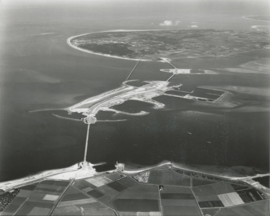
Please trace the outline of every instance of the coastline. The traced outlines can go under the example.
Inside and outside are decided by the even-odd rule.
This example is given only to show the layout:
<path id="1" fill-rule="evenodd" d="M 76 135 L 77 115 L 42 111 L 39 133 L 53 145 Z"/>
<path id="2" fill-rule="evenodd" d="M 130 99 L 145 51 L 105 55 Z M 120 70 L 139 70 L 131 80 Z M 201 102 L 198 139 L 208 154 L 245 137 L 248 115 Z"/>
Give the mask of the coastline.
<path id="1" fill-rule="evenodd" d="M 141 31 L 164 31 L 169 29 L 155 29 L 137 30 L 133 30 L 120 29 L 116 30 L 102 31 L 90 33 L 85 33 L 78 35 L 72 36 L 67 39 L 67 44 L 71 47 L 80 51 L 85 52 L 87 53 L 101 56 L 106 57 L 121 59 L 126 60 L 139 61 L 152 62 L 155 60 L 147 59 L 137 59 L 121 57 L 107 54 L 98 53 L 84 49 L 78 47 L 73 45 L 71 42 L 71 40 L 77 37 L 83 36 L 86 35 L 94 34 L 98 33 L 113 32 L 124 32 Z"/>
<path id="2" fill-rule="evenodd" d="M 157 56 L 157 60 L 149 59 L 130 58 L 126 57 L 121 57 L 116 55 L 104 54 L 96 52 L 91 51 L 86 49 L 81 48 L 72 44 L 71 41 L 72 39 L 86 35 L 97 34 L 97 33 L 122 32 L 135 32 L 142 31 L 140 32 L 146 31 L 144 32 L 151 31 L 168 31 L 169 29 L 153 29 L 138 30 L 130 29 L 132 30 L 122 29 L 115 29 L 117 30 L 112 30 L 100 31 L 89 33 L 85 33 L 68 37 L 66 41 L 69 46 L 75 49 L 83 52 L 100 56 L 118 59 L 135 61 L 154 62 L 162 62 L 162 58 L 161 56 L 159 61 Z M 250 27 L 257 30 L 261 30 L 258 28 L 263 27 L 270 27 L 267 25 L 254 25 Z M 259 20 L 251 18 L 244 16 L 241 18 L 253 20 L 270 22 L 270 21 L 264 20 Z M 198 57 L 196 56 L 186 56 L 188 57 L 183 57 L 177 59 L 196 58 Z M 208 57 L 212 58 L 214 56 L 201 56 L 198 58 L 208 58 Z M 250 52 L 250 51 L 243 51 L 243 52 L 236 53 L 239 54 Z M 223 57 L 228 57 L 226 56 L 216 56 L 216 58 Z M 252 50 L 251 51 L 255 51 L 256 49 Z M 174 30 L 176 29 L 171 29 L 169 30 Z M 232 55 L 227 55 L 230 56 Z"/>
<path id="3" fill-rule="evenodd" d="M 164 161 L 155 165 L 145 166 L 138 168 L 125 168 L 124 170 L 118 171 L 117 167 L 116 165 L 116 169 L 104 171 L 105 172 L 97 172 L 93 167 L 96 165 L 86 161 L 86 166 L 85 167 L 84 162 L 80 162 L 68 167 L 64 168 L 48 170 L 40 172 L 30 176 L 8 181 L 2 182 L 0 184 L 0 190 L 7 192 L 14 190 L 14 189 L 26 186 L 46 180 L 58 180 L 81 179 L 90 178 L 101 175 L 105 173 L 112 173 L 119 172 L 125 175 L 134 175 L 164 166 L 170 166 L 177 169 L 184 171 L 198 174 L 203 176 L 207 176 L 231 181 L 242 181 L 256 188 L 262 188 L 267 189 L 267 187 L 262 186 L 260 183 L 253 180 L 254 178 L 270 176 L 270 173 L 258 174 L 251 176 L 237 176 L 233 174 L 224 174 L 202 169 L 202 170 L 189 166 L 169 161 Z"/>

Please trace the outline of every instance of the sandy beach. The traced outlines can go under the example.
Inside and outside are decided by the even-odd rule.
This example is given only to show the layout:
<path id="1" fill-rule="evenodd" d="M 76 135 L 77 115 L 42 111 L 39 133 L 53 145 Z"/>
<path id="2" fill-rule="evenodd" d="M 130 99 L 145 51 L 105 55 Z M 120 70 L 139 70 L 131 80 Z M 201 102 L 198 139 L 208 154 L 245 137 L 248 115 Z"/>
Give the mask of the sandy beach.
<path id="1" fill-rule="evenodd" d="M 141 31 L 159 31 L 168 30 L 166 29 L 155 29 L 137 30 L 129 30 L 119 29 L 119 30 L 101 31 L 100 32 L 86 33 L 69 37 L 67 40 L 68 45 L 73 48 L 78 50 L 84 52 L 101 56 L 113 58 L 128 60 L 137 61 L 154 61 L 150 59 L 140 59 L 126 58 L 112 55 L 106 54 L 104 54 L 98 53 L 83 49 L 73 45 L 71 42 L 72 39 L 82 36 L 87 35 L 99 33 L 112 32 L 124 32 Z"/>

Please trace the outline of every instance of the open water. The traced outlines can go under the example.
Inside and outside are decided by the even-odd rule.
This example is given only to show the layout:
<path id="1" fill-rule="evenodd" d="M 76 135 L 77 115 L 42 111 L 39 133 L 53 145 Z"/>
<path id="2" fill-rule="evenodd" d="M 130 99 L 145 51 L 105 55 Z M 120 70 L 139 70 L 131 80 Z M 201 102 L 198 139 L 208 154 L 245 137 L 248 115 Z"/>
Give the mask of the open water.
<path id="1" fill-rule="evenodd" d="M 253 25 L 267 25 L 267 22 L 245 19 L 241 16 L 254 14 L 268 15 L 268 1 L 127 1 L 106 1 L 86 3 L 70 2 L 46 3 L 42 1 L 3 2 L 1 6 L 0 43 L 0 86 L 1 90 L 0 125 L 0 182 L 29 175 L 44 170 L 70 166 L 82 160 L 84 150 L 86 127 L 83 123 L 57 119 L 50 113 L 65 114 L 63 111 L 28 113 L 32 110 L 47 108 L 62 108 L 67 107 L 84 99 L 118 87 L 125 79 L 136 62 L 99 56 L 83 53 L 68 46 L 66 42 L 68 37 L 84 33 L 116 29 L 155 29 L 159 28 L 190 29 L 192 24 L 202 28 L 244 30 L 251 30 Z M 149 104 L 138 102 L 129 102 L 120 106 L 119 109 L 127 111 L 150 111 L 149 115 L 141 117 L 132 117 L 107 113 L 101 113 L 97 116 L 102 119 L 115 119 L 128 118 L 127 122 L 111 123 L 102 123 L 91 126 L 88 160 L 93 163 L 105 161 L 109 164 L 106 168 L 111 168 L 116 161 L 150 165 L 166 160 L 190 164 L 229 166 L 253 166 L 265 170 L 269 169 L 269 112 L 265 110 L 241 111 L 231 111 L 217 107 L 201 106 L 191 101 L 162 97 L 158 97 L 158 101 L 164 102 L 166 106 L 164 110 L 153 110 Z M 184 89 L 191 90 L 200 85 L 215 86 L 245 86 L 257 88 L 269 88 L 268 75 L 258 75 L 245 78 L 249 75 L 228 73 L 220 75 L 207 75 L 177 76 L 172 82 L 184 84 Z M 222 59 L 209 61 L 184 59 L 174 64 L 184 68 L 206 68 L 233 67 L 246 61 L 239 57 L 239 61 L 235 59 Z M 169 77 L 167 74 L 159 72 L 159 68 L 170 68 L 167 64 L 148 62 L 140 63 L 133 76 L 141 80 L 163 80 Z M 239 96 L 239 100 L 248 106 L 267 106 L 269 98 Z M 158 25 L 166 20 L 179 21 L 179 25 L 166 27 Z M 247 61 L 254 59 L 254 54 L 246 58 Z M 268 52 L 257 55 L 267 56 Z"/>

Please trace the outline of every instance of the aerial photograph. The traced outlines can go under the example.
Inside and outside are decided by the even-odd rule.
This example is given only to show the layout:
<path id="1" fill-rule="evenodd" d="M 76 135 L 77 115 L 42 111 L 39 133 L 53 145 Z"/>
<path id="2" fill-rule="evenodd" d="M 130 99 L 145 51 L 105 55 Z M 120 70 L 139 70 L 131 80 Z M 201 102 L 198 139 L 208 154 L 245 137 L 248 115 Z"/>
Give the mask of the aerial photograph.
<path id="1" fill-rule="evenodd" d="M 0 215 L 102 216 L 269 216 L 270 210 L 270 0 L 0 0 Z"/>

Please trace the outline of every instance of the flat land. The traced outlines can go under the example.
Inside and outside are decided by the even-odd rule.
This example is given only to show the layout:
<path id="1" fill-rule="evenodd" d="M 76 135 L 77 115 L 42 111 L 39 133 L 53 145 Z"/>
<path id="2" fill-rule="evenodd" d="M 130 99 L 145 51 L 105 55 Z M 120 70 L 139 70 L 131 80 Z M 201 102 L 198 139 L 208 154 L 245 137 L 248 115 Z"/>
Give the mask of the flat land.
<path id="1" fill-rule="evenodd" d="M 117 31 L 86 34 L 71 38 L 69 42 L 71 45 L 83 50 L 98 54 L 109 55 L 113 57 L 117 57 L 133 59 L 155 60 L 160 57 L 164 57 L 172 59 L 187 58 L 210 57 L 223 57 L 230 56 L 255 50 L 261 49 L 270 44 L 269 36 L 268 33 L 261 31 L 234 31 L 230 30 L 226 31 L 206 29 L 206 30 L 201 29 L 199 30 L 166 30 L 144 31 Z"/>

